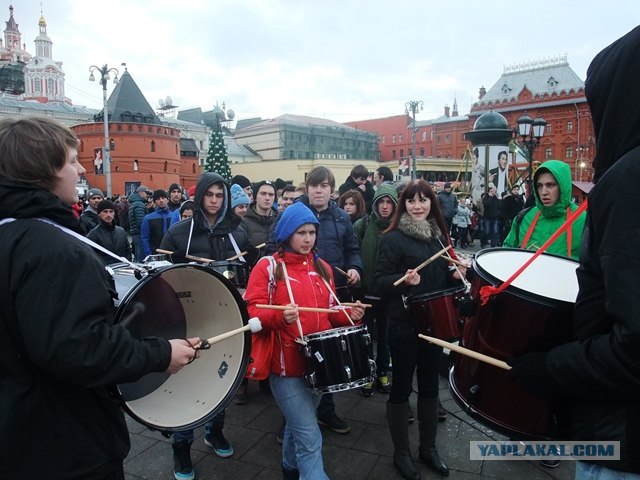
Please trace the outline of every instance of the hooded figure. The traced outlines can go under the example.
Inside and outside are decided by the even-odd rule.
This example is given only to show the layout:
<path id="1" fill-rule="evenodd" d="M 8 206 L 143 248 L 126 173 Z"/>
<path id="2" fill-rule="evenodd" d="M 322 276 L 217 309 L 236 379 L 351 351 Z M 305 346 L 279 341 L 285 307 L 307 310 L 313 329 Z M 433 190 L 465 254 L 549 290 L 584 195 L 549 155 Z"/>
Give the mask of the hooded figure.
<path id="1" fill-rule="evenodd" d="M 185 254 L 216 260 L 224 260 L 234 256 L 243 251 L 253 251 L 245 231 L 239 227 L 240 220 L 237 216 L 231 215 L 230 200 L 231 196 L 229 184 L 219 175 L 215 173 L 203 173 L 197 182 L 194 200 L 196 207 L 193 217 L 176 223 L 171 227 L 162 240 L 160 248 L 176 252 L 172 257 L 175 264 L 185 260 Z M 208 214 L 203 205 L 207 191 L 217 183 L 222 189 L 223 197 L 212 224 L 210 220 L 212 215 Z"/>
<path id="2" fill-rule="evenodd" d="M 579 441 L 620 442 L 620 460 L 598 459 L 576 462 L 576 478 L 616 478 L 614 471 L 640 473 L 640 413 L 640 267 L 640 198 L 637 193 L 640 182 L 640 90 L 636 88 L 640 72 L 640 26 L 606 48 L 595 57 L 588 70 L 585 89 L 595 128 L 597 151 L 595 162 L 596 185 L 588 195 L 589 204 L 577 277 L 579 289 L 573 313 L 573 340 L 546 352 L 537 352 L 506 360 L 513 366 L 509 375 L 515 382 L 540 396 L 564 397 L 569 403 L 572 438 Z"/>
<path id="3" fill-rule="evenodd" d="M 514 219 L 510 232 L 503 243 L 505 247 L 536 249 L 543 245 L 546 241 L 566 220 L 578 207 L 571 199 L 572 184 L 570 166 L 564 162 L 556 160 L 548 160 L 539 167 L 534 176 L 534 187 L 538 185 L 541 175 L 545 173 L 551 174 L 554 178 L 559 190 L 558 200 L 554 204 L 545 206 L 540 197 L 539 188 L 534 188 L 535 206 L 528 210 L 524 215 L 520 214 Z M 586 214 L 582 213 L 576 220 L 569 231 L 564 233 L 546 250 L 547 252 L 578 259 L 580 254 L 580 247 Z"/>

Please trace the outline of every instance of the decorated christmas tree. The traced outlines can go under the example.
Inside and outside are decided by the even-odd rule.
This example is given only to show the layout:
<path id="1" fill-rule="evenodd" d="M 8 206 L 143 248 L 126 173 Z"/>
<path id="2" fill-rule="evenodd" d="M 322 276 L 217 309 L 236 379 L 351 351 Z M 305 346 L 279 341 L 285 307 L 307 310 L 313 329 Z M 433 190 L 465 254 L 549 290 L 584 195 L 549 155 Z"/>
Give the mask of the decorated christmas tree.
<path id="1" fill-rule="evenodd" d="M 216 121 L 215 127 L 211 134 L 209 144 L 207 156 L 205 161 L 204 170 L 207 172 L 214 172 L 219 174 L 226 180 L 230 180 L 232 176 L 228 160 L 227 148 L 224 142 L 223 134 L 220 122 Z"/>

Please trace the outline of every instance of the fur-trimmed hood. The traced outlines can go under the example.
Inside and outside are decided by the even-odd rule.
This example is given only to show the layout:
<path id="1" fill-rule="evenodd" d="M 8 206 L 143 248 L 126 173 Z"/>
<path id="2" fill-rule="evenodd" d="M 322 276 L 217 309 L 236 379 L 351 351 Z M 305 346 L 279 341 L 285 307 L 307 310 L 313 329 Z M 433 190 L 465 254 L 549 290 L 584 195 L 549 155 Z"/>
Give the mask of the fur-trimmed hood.
<path id="1" fill-rule="evenodd" d="M 403 213 L 399 220 L 397 228 L 402 232 L 408 236 L 420 240 L 429 241 L 438 238 L 442 235 L 434 219 L 427 219 L 427 221 L 416 221 L 407 213 Z"/>

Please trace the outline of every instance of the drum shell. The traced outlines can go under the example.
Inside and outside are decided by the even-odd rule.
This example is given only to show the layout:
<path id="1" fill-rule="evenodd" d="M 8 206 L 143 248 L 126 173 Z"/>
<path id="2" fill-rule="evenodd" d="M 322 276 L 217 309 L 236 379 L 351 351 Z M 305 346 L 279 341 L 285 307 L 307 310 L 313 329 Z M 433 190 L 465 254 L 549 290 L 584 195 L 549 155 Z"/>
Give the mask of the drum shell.
<path id="1" fill-rule="evenodd" d="M 133 274 L 133 270 L 124 264 L 113 267 L 113 276 L 120 299 L 117 303 L 116 321 L 126 327 L 135 338 L 158 336 L 166 339 L 199 337 L 208 338 L 246 325 L 249 321 L 245 304 L 236 288 L 220 274 L 206 267 L 192 264 L 182 264 L 148 270 L 139 281 Z M 135 420 L 150 428 L 168 432 L 194 428 L 202 425 L 219 413 L 229 404 L 240 385 L 249 359 L 251 332 L 245 332 L 218 343 L 200 353 L 200 357 L 176 374 L 151 373 L 134 382 L 117 386 L 125 411 Z"/>
<path id="2" fill-rule="evenodd" d="M 532 352 L 545 352 L 572 339 L 573 327 L 573 302 L 544 296 L 534 292 L 528 292 L 521 287 L 510 286 L 503 292 L 495 296 L 485 305 L 479 305 L 475 315 L 467 320 L 464 326 L 461 345 L 472 350 L 502 360 Z M 450 373 L 450 387 L 454 398 L 475 419 L 486 426 L 515 439 L 543 439 L 562 438 L 568 430 L 568 416 L 565 403 L 558 399 L 543 399 L 535 396 L 508 379 L 506 371 L 463 355 L 457 355 Z M 477 299 L 482 286 L 499 286 L 504 279 L 498 279 L 481 266 L 482 254 L 505 253 L 511 249 L 488 249 L 480 252 L 473 261 L 474 273 L 471 292 Z M 543 254 L 546 262 L 557 263 L 556 268 L 576 268 L 578 263 L 566 258 Z M 540 281 L 553 283 L 557 279 L 552 270 Z M 525 262 L 533 252 L 519 251 L 523 253 L 521 264 Z M 574 290 L 577 294 L 577 279 Z"/>
<path id="3" fill-rule="evenodd" d="M 246 262 L 234 261 L 228 261 L 217 261 L 207 264 L 208 267 L 219 273 L 233 284 L 237 288 L 245 289 L 247 285 L 249 274 L 249 267 Z"/>
<path id="4" fill-rule="evenodd" d="M 359 387 L 374 380 L 375 362 L 368 357 L 368 346 L 371 340 L 365 325 L 353 326 L 336 328 L 306 336 L 305 340 L 308 344 L 304 347 L 307 360 L 305 378 L 311 389 L 318 392 L 326 393 L 346 390 Z"/>
<path id="5" fill-rule="evenodd" d="M 438 291 L 415 295 L 408 297 L 407 300 L 412 319 L 415 323 L 418 333 L 425 335 L 432 336 L 444 340 L 458 339 L 461 335 L 461 325 L 459 317 L 458 309 L 456 305 L 456 297 L 463 294 L 465 290 L 465 285 L 446 289 Z"/>

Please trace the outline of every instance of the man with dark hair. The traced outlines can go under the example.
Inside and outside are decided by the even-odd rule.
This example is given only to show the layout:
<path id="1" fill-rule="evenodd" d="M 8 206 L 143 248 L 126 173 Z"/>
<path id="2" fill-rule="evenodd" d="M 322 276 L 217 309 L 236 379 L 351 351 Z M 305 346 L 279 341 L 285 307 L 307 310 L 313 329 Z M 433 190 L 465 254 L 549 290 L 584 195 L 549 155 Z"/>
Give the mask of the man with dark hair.
<path id="1" fill-rule="evenodd" d="M 142 223 L 140 236 L 144 257 L 154 254 L 159 247 L 163 237 L 171 224 L 171 213 L 168 208 L 168 194 L 163 190 L 155 190 L 152 195 L 152 199 L 155 205 L 155 211 L 145 216 Z"/>
<path id="2" fill-rule="evenodd" d="M 254 190 L 254 196 L 255 200 L 249 207 L 242 221 L 242 223 L 249 236 L 249 240 L 254 247 L 267 242 L 269 238 L 269 234 L 277 216 L 278 212 L 273 206 L 276 196 L 275 186 L 269 181 L 261 181 L 256 184 Z"/>
<path id="3" fill-rule="evenodd" d="M 498 167 L 489 170 L 489 183 L 491 183 L 495 186 L 498 198 L 502 198 L 502 193 L 509 190 L 510 184 L 508 176 L 507 159 L 508 161 L 508 152 L 505 150 L 498 152 Z"/>
<path id="4" fill-rule="evenodd" d="M 131 236 L 135 263 L 136 262 L 141 263 L 144 258 L 144 253 L 140 237 L 141 227 L 143 220 L 147 213 L 146 205 L 148 198 L 153 194 L 148 187 L 141 185 L 129 197 L 129 232 Z"/>
<path id="5" fill-rule="evenodd" d="M 367 213 L 371 213 L 371 206 L 375 192 L 371 183 L 368 179 L 369 175 L 368 169 L 363 165 L 357 165 L 352 168 L 349 176 L 343 184 L 339 187 L 338 192 L 340 196 L 349 190 L 358 190 L 362 193 Z"/>
<path id="6" fill-rule="evenodd" d="M 174 212 L 174 211 L 179 209 L 181 205 L 184 200 L 182 187 L 178 183 L 174 183 L 170 185 L 168 193 L 169 193 L 169 197 L 168 208 L 170 212 Z"/>
<path id="7" fill-rule="evenodd" d="M 80 218 L 80 227 L 85 236 L 91 231 L 91 230 L 97 226 L 99 221 L 97 213 L 97 204 L 104 199 L 104 193 L 99 189 L 93 188 L 88 191 L 88 205 L 84 210 Z"/>
<path id="8" fill-rule="evenodd" d="M 451 231 L 452 221 L 457 212 L 458 203 L 457 196 L 452 191 L 451 185 L 448 181 L 444 186 L 443 190 L 438 193 L 437 197 L 448 231 L 443 233 L 448 236 Z"/>
<path id="9" fill-rule="evenodd" d="M 130 261 L 131 255 L 131 250 L 126 231 L 115 223 L 115 204 L 109 200 L 102 200 L 97 207 L 97 211 L 99 219 L 99 224 L 87 234 L 87 238 L 91 240 L 117 255 Z M 97 252 L 106 264 L 110 264 L 116 261 L 113 257 L 101 252 Z"/>
<path id="10" fill-rule="evenodd" d="M 390 167 L 382 166 L 377 169 L 374 178 L 376 188 L 385 183 L 389 184 L 393 184 L 393 173 Z"/>
<path id="11" fill-rule="evenodd" d="M 285 211 L 284 210 L 293 203 L 296 197 L 296 187 L 291 184 L 287 184 L 282 190 L 278 203 L 278 208 L 279 212 Z"/>

